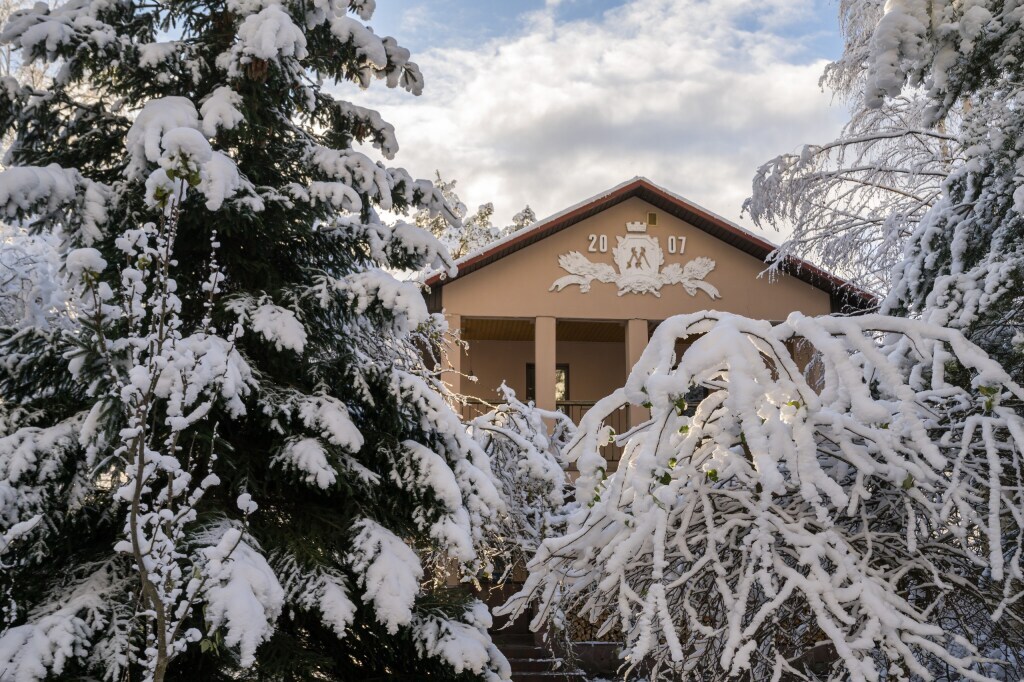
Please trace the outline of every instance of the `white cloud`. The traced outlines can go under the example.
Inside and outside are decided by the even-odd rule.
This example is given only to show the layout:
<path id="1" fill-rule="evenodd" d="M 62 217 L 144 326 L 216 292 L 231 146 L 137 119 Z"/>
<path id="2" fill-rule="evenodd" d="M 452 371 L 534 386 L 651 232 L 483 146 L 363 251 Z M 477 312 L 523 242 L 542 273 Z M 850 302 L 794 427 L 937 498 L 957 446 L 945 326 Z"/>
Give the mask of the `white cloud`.
<path id="1" fill-rule="evenodd" d="M 356 100 L 376 108 L 395 125 L 402 148 L 395 161 L 420 177 L 432 177 L 435 168 L 459 181 L 460 194 L 467 206 L 493 200 L 499 220 L 506 220 L 528 202 L 542 217 L 639 174 L 731 219 L 737 219 L 756 167 L 769 158 L 807 142 L 828 139 L 836 133 L 845 112 L 830 107 L 830 99 L 816 84 L 825 62 L 800 63 L 802 45 L 781 32 L 811 9 L 811 0 L 638 0 L 590 21 L 557 22 L 553 5 L 525 16 L 522 33 L 487 42 L 473 49 L 433 49 L 415 56 L 427 79 L 427 89 L 420 99 L 374 87 Z"/>

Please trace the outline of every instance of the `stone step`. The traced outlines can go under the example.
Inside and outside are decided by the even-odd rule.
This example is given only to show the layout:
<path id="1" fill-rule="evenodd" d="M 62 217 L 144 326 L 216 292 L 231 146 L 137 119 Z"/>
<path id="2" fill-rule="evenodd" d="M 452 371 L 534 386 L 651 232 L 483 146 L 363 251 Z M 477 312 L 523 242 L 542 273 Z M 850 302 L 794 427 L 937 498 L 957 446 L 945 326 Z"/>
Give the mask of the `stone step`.
<path id="1" fill-rule="evenodd" d="M 521 672 L 550 672 L 555 671 L 564 672 L 564 663 L 563 659 L 557 658 L 508 658 L 513 674 Z"/>
<path id="2" fill-rule="evenodd" d="M 497 644 L 500 651 L 509 659 L 552 659 L 552 653 L 548 650 L 535 644 Z"/>
<path id="3" fill-rule="evenodd" d="M 499 631 L 500 632 L 492 632 L 492 641 L 500 648 L 507 646 L 516 645 L 537 646 L 535 633 L 529 632 L 523 633 Z"/>
<path id="4" fill-rule="evenodd" d="M 513 672 L 511 678 L 513 682 L 586 682 L 587 678 L 585 674 L 580 672 L 572 672 L 550 671 L 548 672 L 527 672 L 519 673 Z"/>
<path id="5" fill-rule="evenodd" d="M 530 614 L 525 614 L 510 623 L 508 616 L 499 616 L 494 618 L 494 625 L 490 630 L 496 634 L 507 633 L 520 634 L 531 633 L 530 626 Z"/>

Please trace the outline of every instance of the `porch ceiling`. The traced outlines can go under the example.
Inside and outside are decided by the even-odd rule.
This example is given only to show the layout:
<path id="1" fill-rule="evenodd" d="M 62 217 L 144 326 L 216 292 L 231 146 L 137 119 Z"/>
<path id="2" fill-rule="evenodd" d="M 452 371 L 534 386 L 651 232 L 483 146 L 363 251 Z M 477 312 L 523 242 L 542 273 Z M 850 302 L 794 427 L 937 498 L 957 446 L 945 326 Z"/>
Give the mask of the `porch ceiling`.
<path id="1" fill-rule="evenodd" d="M 625 342 L 625 323 L 617 322 L 585 321 L 561 320 L 557 322 L 556 337 L 558 341 L 620 342 Z"/>
<path id="2" fill-rule="evenodd" d="M 524 319 L 509 319 L 463 318 L 462 323 L 462 338 L 469 341 L 480 340 L 532 341 L 534 337 L 534 325 L 532 320 Z"/>
<path id="3" fill-rule="evenodd" d="M 462 318 L 462 338 L 467 341 L 480 340 L 528 341 L 534 340 L 534 321 L 530 319 Z M 556 339 L 561 342 L 623 342 L 625 338 L 625 323 L 611 321 L 559 320 L 556 327 Z"/>

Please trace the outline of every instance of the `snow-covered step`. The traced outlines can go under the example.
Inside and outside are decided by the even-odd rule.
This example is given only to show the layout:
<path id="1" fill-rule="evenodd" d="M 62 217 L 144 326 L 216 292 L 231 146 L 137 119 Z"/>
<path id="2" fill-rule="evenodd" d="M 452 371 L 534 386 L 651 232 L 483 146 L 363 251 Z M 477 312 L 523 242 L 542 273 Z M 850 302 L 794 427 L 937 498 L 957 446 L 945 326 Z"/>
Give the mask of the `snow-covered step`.
<path id="1" fill-rule="evenodd" d="M 554 671 L 563 672 L 564 662 L 562 658 L 508 658 L 514 676 L 518 672 L 550 672 Z"/>
<path id="2" fill-rule="evenodd" d="M 509 659 L 552 659 L 554 657 L 551 651 L 534 644 L 525 644 L 496 642 L 497 648 Z"/>
<path id="3" fill-rule="evenodd" d="M 542 672 L 527 672 L 519 673 L 513 672 L 512 677 L 512 682 L 586 682 L 587 678 L 585 674 L 581 672 L 546 671 Z"/>

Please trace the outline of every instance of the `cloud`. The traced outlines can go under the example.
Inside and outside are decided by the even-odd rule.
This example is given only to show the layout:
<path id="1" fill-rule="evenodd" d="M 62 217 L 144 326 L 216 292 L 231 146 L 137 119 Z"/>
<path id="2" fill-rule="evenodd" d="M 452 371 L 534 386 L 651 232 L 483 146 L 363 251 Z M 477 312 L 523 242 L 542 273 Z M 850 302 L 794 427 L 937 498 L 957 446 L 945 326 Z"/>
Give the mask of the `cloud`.
<path id="1" fill-rule="evenodd" d="M 638 0 L 589 20 L 559 21 L 555 2 L 522 18 L 522 31 L 472 47 L 431 49 L 416 56 L 428 83 L 420 99 L 374 87 L 357 97 L 357 102 L 377 108 L 396 127 L 401 149 L 395 161 L 420 177 L 432 177 L 435 168 L 459 181 L 459 193 L 467 206 L 493 200 L 501 222 L 528 203 L 543 217 L 636 175 L 643 175 L 702 205 L 736 221 L 758 164 L 809 141 L 831 139 L 845 116 L 816 85 L 825 61 L 807 61 L 803 44 L 785 31 L 812 11 L 811 0 Z"/>

